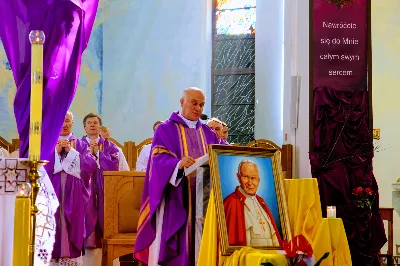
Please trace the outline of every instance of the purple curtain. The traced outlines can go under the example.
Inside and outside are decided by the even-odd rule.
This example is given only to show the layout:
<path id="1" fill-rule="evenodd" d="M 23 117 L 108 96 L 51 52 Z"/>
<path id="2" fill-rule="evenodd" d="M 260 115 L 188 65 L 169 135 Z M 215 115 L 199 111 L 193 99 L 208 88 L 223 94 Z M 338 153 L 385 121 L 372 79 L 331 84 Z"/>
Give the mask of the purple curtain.
<path id="1" fill-rule="evenodd" d="M 383 223 L 379 211 L 379 200 L 378 187 L 372 170 L 372 161 L 374 149 L 368 126 L 368 91 L 359 89 L 335 89 L 324 87 L 316 87 L 314 93 L 313 117 L 314 121 L 314 146 L 310 156 L 312 175 L 318 179 L 322 208 L 323 212 L 326 218 L 326 206 L 337 206 L 337 217 L 343 219 L 351 253 L 353 265 L 380 265 L 377 259 L 377 254 L 386 241 Z M 377 192 L 376 200 L 371 210 L 357 208 L 352 197 L 352 190 L 357 187 L 368 187 Z"/>
<path id="2" fill-rule="evenodd" d="M 29 144 L 30 94 L 30 80 L 31 46 L 29 39 L 30 30 L 41 30 L 45 33 L 44 54 L 43 114 L 41 159 L 48 159 L 51 152 L 57 140 L 67 111 L 74 97 L 79 77 L 82 53 L 86 49 L 94 22 L 99 0 L 0 0 L 0 37 L 3 44 L 12 69 L 17 90 L 14 102 L 14 111 L 20 139 L 20 157 L 27 157 Z"/>

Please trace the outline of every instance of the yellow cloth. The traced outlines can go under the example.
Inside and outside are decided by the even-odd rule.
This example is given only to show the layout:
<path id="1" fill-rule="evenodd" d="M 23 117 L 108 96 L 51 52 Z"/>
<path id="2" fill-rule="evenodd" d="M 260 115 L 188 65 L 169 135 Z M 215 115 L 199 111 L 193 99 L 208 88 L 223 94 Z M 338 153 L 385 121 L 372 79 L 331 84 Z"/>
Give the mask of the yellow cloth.
<path id="1" fill-rule="evenodd" d="M 350 253 L 343 224 L 341 219 L 323 219 L 322 217 L 318 186 L 316 179 L 309 179 L 301 179 L 285 180 L 285 188 L 288 205 L 288 212 L 293 236 L 302 234 L 308 239 L 314 250 L 315 261 L 321 258 L 324 253 L 330 252 L 328 258 L 320 266 L 341 266 L 352 265 Z M 281 265 L 286 266 L 288 261 L 285 256 L 274 251 L 266 251 L 254 249 L 250 247 L 245 247 L 237 251 L 229 257 L 224 257 L 220 254 L 218 239 L 218 222 L 214 194 L 212 191 L 210 195 L 198 260 L 197 266 L 246 266 L 261 265 L 262 262 L 270 262 L 277 266 Z"/>
<path id="2" fill-rule="evenodd" d="M 322 216 L 320 197 L 317 180 L 314 178 L 303 178 L 299 179 L 284 179 L 285 189 L 285 193 L 287 200 L 288 212 L 292 235 L 293 237 L 302 234 L 312 244 L 312 234 L 317 223 Z"/>
<path id="3" fill-rule="evenodd" d="M 214 194 L 211 190 L 210 194 L 208 206 L 206 216 L 201 243 L 199 251 L 197 266 L 217 266 L 219 262 L 218 261 L 219 256 L 218 233 L 218 225 L 214 195 Z"/>
<path id="4" fill-rule="evenodd" d="M 343 224 L 342 219 L 338 218 L 324 218 L 319 220 L 316 226 L 312 237 L 313 241 L 312 245 L 316 261 L 320 259 L 325 252 L 330 252 L 328 258 L 324 260 L 321 264 L 321 266 L 351 266 L 352 264 L 348 243 Z"/>
<path id="5" fill-rule="evenodd" d="M 255 265 L 259 266 L 262 264 L 260 263 L 269 262 L 276 266 L 287 266 L 289 262 L 284 254 L 277 254 L 277 251 L 273 251 L 259 250 L 249 247 L 245 247 L 241 249 L 234 252 L 230 257 L 226 259 L 223 265 L 226 266 L 251 266 Z M 199 266 L 202 264 L 198 264 Z"/>

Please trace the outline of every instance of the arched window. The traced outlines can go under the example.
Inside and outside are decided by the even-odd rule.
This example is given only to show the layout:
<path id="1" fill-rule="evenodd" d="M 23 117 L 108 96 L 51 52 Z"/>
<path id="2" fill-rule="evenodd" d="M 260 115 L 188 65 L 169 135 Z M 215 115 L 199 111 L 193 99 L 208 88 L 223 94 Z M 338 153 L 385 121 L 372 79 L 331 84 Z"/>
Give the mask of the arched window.
<path id="1" fill-rule="evenodd" d="M 229 128 L 229 142 L 238 143 L 244 145 L 251 141 L 254 137 L 255 111 L 255 44 L 256 22 L 256 0 L 213 0 L 213 21 L 212 74 L 212 115 L 227 123 Z"/>

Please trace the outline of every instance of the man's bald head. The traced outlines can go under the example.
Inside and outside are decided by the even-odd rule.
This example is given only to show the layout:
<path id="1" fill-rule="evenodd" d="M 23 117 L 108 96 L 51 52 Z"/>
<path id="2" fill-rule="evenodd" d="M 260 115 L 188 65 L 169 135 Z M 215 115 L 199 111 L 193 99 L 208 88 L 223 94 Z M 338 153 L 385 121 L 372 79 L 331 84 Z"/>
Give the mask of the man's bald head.
<path id="1" fill-rule="evenodd" d="M 207 123 L 207 124 L 216 134 L 218 138 L 218 139 L 222 138 L 222 130 L 223 126 L 221 121 L 217 118 L 213 117 Z"/>
<path id="2" fill-rule="evenodd" d="M 67 136 L 72 133 L 73 119 L 73 115 L 71 111 L 67 111 L 62 128 L 60 135 L 63 136 Z"/>
<path id="3" fill-rule="evenodd" d="M 73 122 L 73 113 L 72 112 L 68 110 L 66 114 L 67 117 L 68 115 Z"/>
<path id="4" fill-rule="evenodd" d="M 202 113 L 204 108 L 205 100 L 205 94 L 199 88 L 193 87 L 189 87 L 183 91 L 182 96 L 180 100 L 182 110 L 181 113 L 182 116 L 192 121 L 197 121 Z"/>
<path id="5" fill-rule="evenodd" d="M 111 132 L 109 127 L 104 126 L 100 126 L 99 131 L 100 135 L 105 139 L 109 139 L 111 135 Z"/>
<path id="6" fill-rule="evenodd" d="M 201 94 L 204 98 L 205 100 L 205 95 L 202 90 L 196 87 L 191 87 L 184 89 L 182 93 L 182 98 L 186 99 L 189 96 L 194 94 L 199 95 Z"/>

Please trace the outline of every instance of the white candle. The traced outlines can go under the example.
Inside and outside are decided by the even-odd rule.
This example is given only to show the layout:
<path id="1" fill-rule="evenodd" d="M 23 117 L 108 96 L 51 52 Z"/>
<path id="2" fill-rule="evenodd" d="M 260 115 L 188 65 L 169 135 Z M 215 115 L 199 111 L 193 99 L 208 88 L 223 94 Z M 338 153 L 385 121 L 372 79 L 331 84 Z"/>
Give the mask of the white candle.
<path id="1" fill-rule="evenodd" d="M 336 206 L 327 206 L 327 218 L 336 218 Z"/>

